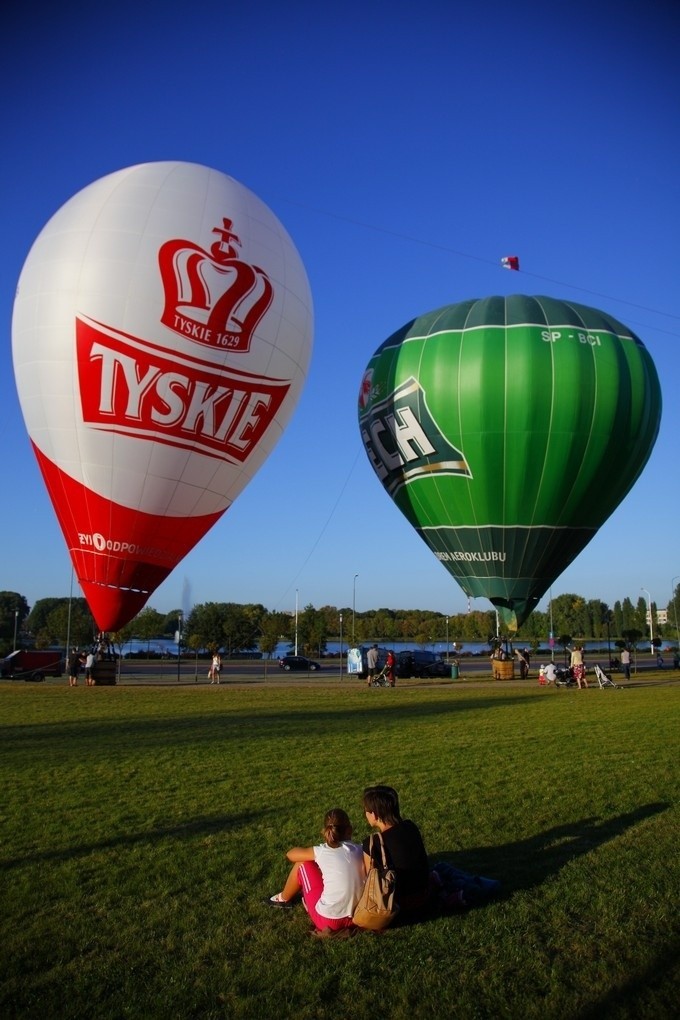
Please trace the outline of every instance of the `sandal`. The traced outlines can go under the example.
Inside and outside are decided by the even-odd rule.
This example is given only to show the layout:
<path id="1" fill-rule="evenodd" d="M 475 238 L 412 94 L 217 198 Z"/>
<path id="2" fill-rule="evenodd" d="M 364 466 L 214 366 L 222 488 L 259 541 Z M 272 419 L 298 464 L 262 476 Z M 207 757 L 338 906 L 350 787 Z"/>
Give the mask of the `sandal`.
<path id="1" fill-rule="evenodd" d="M 264 902 L 270 906 L 274 907 L 283 908 L 289 908 L 293 906 L 293 903 L 290 901 L 285 901 L 280 898 L 280 892 L 271 897 L 266 898 Z"/>

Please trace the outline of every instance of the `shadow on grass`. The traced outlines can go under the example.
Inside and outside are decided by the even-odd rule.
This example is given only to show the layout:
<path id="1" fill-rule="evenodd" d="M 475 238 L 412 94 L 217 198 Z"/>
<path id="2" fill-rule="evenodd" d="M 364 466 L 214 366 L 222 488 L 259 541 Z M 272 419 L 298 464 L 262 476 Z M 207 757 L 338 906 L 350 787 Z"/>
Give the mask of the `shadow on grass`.
<path id="1" fill-rule="evenodd" d="M 603 820 L 597 817 L 585 818 L 579 821 L 553 827 L 526 839 L 493 847 L 472 848 L 464 851 L 446 851 L 433 855 L 433 859 L 444 859 L 467 871 L 500 880 L 502 884 L 501 900 L 509 898 L 517 891 L 534 888 L 559 871 L 573 860 L 620 836 L 627 830 L 645 820 L 669 809 L 670 803 L 654 802 L 640 807 L 633 811 Z"/>
<path id="2" fill-rule="evenodd" d="M 446 861 L 470 874 L 495 879 L 501 882 L 501 892 L 490 900 L 480 902 L 465 911 L 482 909 L 492 903 L 510 899 L 517 891 L 535 888 L 557 873 L 571 861 L 621 835 L 628 829 L 653 816 L 669 809 L 670 805 L 664 801 L 644 805 L 635 810 L 604 821 L 596 817 L 586 818 L 576 822 L 553 827 L 526 839 L 493 847 L 472 848 L 465 851 L 440 851 L 430 855 L 430 864 L 434 865 L 437 861 Z M 430 922 L 451 912 L 436 902 L 420 911 L 400 916 L 391 928 L 416 925 Z"/>
<path id="3" fill-rule="evenodd" d="M 660 1017 L 677 1015 L 677 996 L 680 983 L 680 943 L 675 939 L 665 952 L 657 956 L 654 963 L 622 984 L 615 987 L 579 1014 L 579 1020 L 604 1020 L 608 1017 L 628 1017 L 650 1015 Z M 653 1013 L 649 1006 L 650 1001 L 654 1003 Z M 649 1011 L 645 1012 L 645 1005 Z"/>
<path id="4" fill-rule="evenodd" d="M 246 827 L 264 815 L 271 813 L 268 809 L 256 812 L 250 812 L 237 815 L 223 815 L 202 817 L 174 825 L 159 827 L 141 832 L 120 834 L 97 842 L 32 854 L 0 862 L 0 871 L 7 871 L 26 864 L 60 861 L 66 861 L 83 857 L 95 852 L 124 848 L 146 844 L 153 845 L 167 839 L 186 839 L 234 830 Z"/>
<path id="5" fill-rule="evenodd" d="M 140 735 L 144 737 L 144 746 L 204 742 L 244 736 L 251 740 L 259 736 L 269 739 L 275 733 L 294 735 L 301 730 L 310 736 L 320 737 L 328 732 L 335 733 L 344 725 L 352 727 L 374 714 L 380 718 L 380 725 L 410 723 L 418 720 L 483 709 L 494 709 L 536 701 L 530 693 L 496 697 L 467 696 L 418 702 L 412 699 L 390 702 L 372 697 L 368 691 L 366 701 L 351 707 L 319 704 L 312 709 L 283 706 L 277 709 L 237 708 L 225 700 L 217 709 L 211 706 L 204 712 L 184 716 L 179 714 L 154 717 L 103 719 L 82 719 L 53 722 L 22 723 L 0 727 L 0 738 L 6 751 L 11 750 L 13 744 L 25 752 L 48 741 L 55 746 L 62 742 L 73 752 L 73 742 L 76 738 L 82 748 L 92 741 L 99 749 L 103 740 L 114 740 L 117 750 L 128 745 L 138 747 Z M 249 726 L 244 730 L 244 720 Z"/>

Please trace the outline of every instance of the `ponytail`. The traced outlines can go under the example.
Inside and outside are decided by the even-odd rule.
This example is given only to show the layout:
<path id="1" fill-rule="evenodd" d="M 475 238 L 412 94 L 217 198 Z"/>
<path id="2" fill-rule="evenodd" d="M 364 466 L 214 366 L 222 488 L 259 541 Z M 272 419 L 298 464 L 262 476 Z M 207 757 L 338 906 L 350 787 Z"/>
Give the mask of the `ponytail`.
<path id="1" fill-rule="evenodd" d="M 342 842 L 350 839 L 352 834 L 352 828 L 349 817 L 345 811 L 339 808 L 333 808 L 325 814 L 322 834 L 327 844 L 332 848 L 337 848 Z"/>

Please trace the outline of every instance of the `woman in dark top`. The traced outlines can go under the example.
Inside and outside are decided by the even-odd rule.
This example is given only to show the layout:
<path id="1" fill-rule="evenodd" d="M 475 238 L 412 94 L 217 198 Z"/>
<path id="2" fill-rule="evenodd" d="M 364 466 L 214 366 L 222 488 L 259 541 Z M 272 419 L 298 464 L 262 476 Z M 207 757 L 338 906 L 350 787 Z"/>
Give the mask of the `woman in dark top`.
<path id="1" fill-rule="evenodd" d="M 414 822 L 400 817 L 398 794 L 391 786 L 374 786 L 366 789 L 363 796 L 363 806 L 368 823 L 382 834 L 388 862 L 396 873 L 396 897 L 402 911 L 406 911 L 420 908 L 426 904 L 429 896 L 429 864 L 421 834 Z M 369 849 L 370 841 L 370 837 L 363 841 L 364 860 L 367 872 L 370 865 Z M 380 860 L 379 848 L 374 847 L 374 857 L 378 853 L 376 860 Z"/>

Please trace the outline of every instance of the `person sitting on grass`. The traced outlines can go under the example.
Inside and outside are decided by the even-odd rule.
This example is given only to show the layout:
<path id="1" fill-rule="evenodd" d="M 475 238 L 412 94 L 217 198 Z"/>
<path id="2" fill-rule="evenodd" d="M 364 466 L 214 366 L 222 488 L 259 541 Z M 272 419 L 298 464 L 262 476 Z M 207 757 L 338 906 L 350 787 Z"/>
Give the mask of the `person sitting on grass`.
<path id="1" fill-rule="evenodd" d="M 397 791 L 390 786 L 378 785 L 364 789 L 363 802 L 366 819 L 371 827 L 378 829 L 382 836 L 388 864 L 396 872 L 396 884 L 395 897 L 401 913 L 419 910 L 427 905 L 430 893 L 430 866 L 420 831 L 413 821 L 401 818 Z M 363 841 L 364 863 L 367 872 L 370 867 L 370 836 Z M 376 863 L 380 863 L 381 857 L 380 852 L 374 841 L 373 851 Z"/>
<path id="2" fill-rule="evenodd" d="M 328 928 L 332 932 L 351 927 L 353 912 L 362 892 L 365 880 L 364 864 L 361 846 L 351 842 L 352 826 L 346 812 L 338 807 L 326 812 L 321 833 L 325 842 L 311 847 L 293 847 L 286 854 L 293 865 L 282 891 L 266 900 L 273 907 L 289 907 L 301 892 L 303 905 L 317 930 L 321 932 Z"/>

